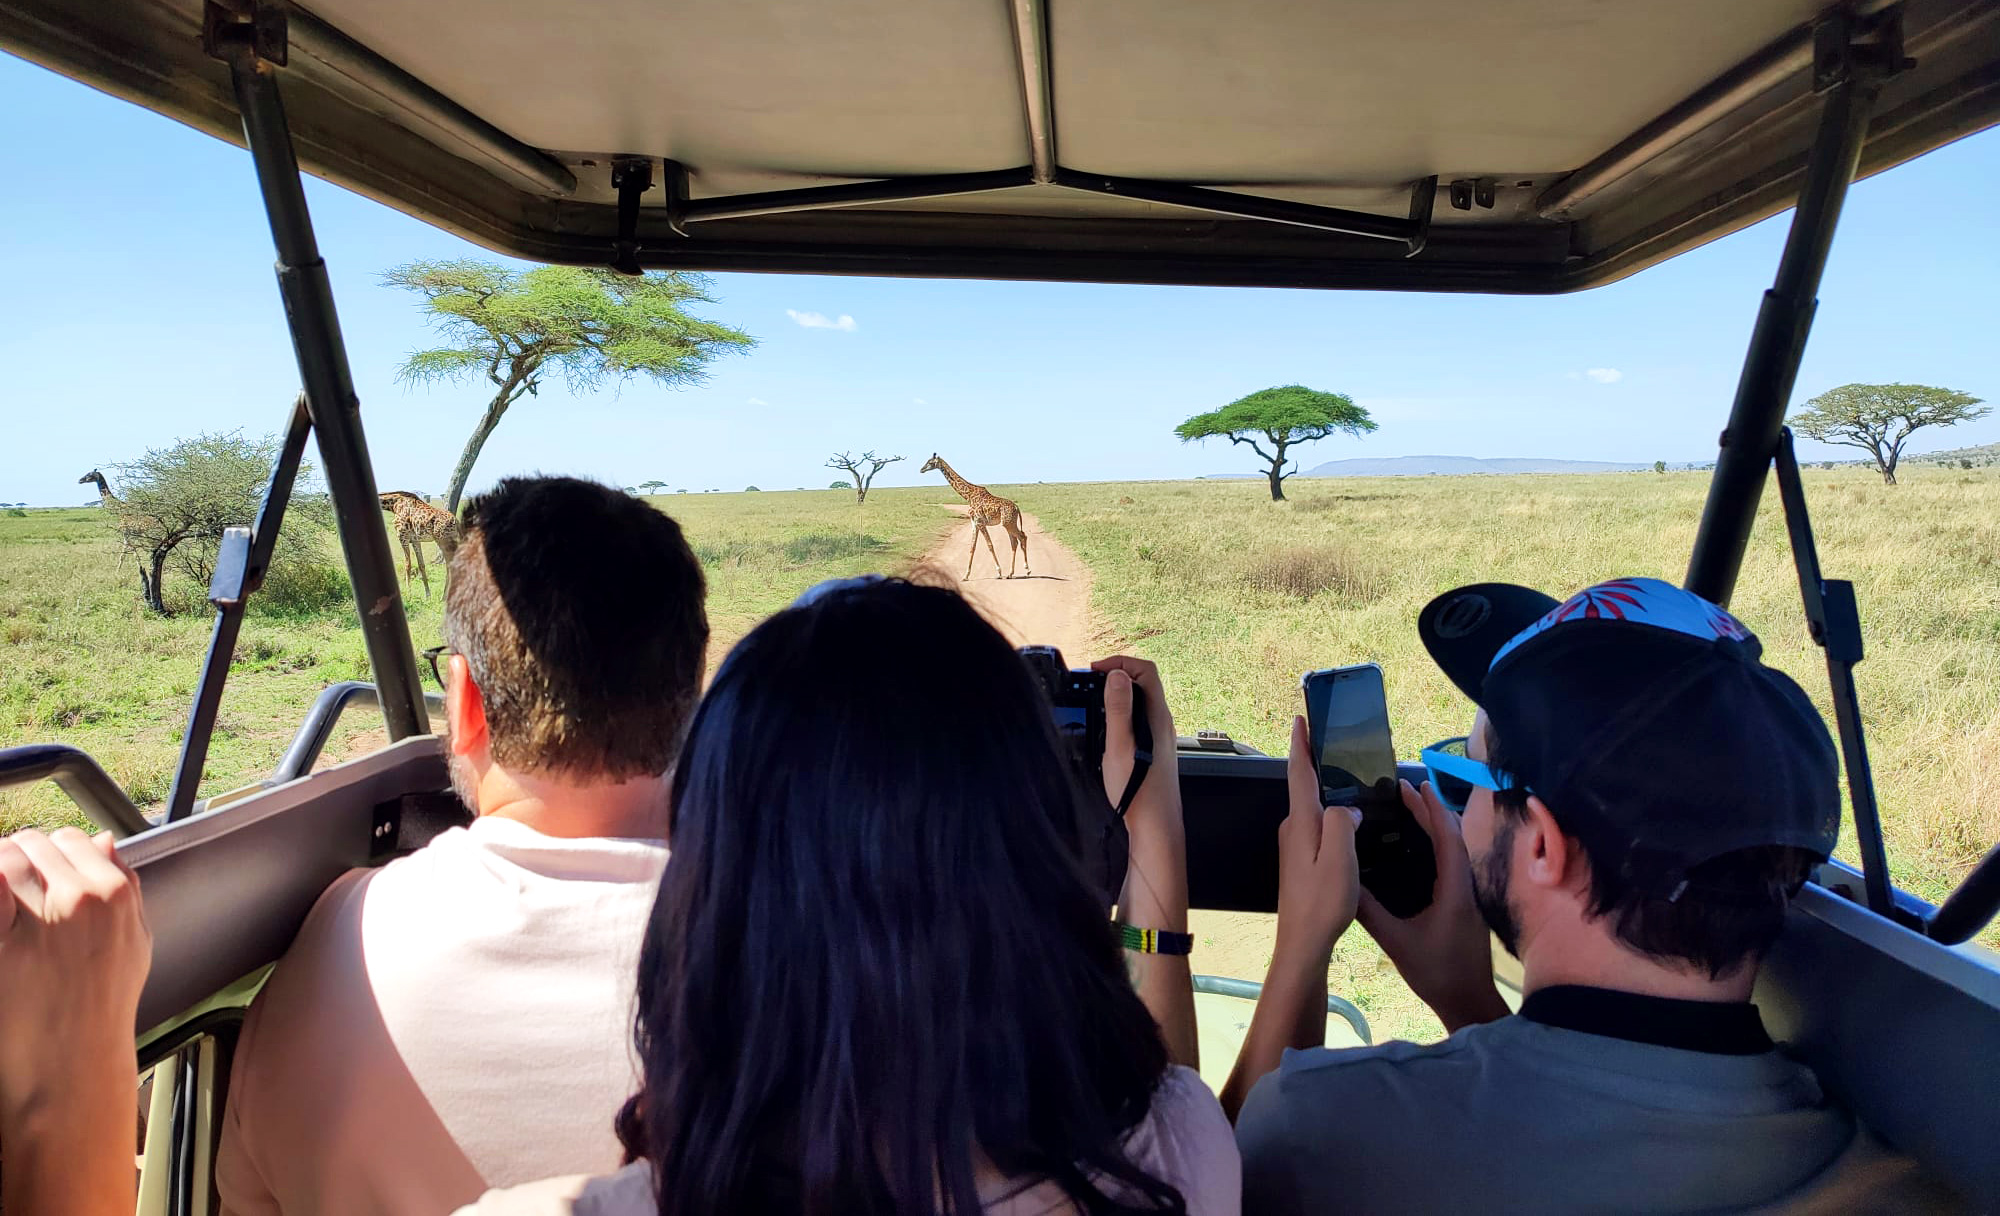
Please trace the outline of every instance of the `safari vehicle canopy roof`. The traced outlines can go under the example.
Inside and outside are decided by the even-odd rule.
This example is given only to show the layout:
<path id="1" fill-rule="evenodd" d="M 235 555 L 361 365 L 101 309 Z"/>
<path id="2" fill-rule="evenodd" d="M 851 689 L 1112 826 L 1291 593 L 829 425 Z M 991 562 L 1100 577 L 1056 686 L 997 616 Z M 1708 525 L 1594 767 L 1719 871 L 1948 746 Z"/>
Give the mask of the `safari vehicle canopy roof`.
<path id="1" fill-rule="evenodd" d="M 545 261 L 603 264 L 615 258 L 621 182 L 637 206 L 625 259 L 651 267 L 1247 285 L 1551 292 L 1602 284 L 1776 212 L 1796 197 L 1816 118 L 1814 23 L 1825 0 L 1431 0 L 1161 4 L 1151 0 L 733 0 L 726 4 L 504 0 L 316 0 L 289 13 L 286 104 L 302 167 L 502 252 Z M 204 52 L 201 0 L 3 0 L 0 46 L 229 140 L 243 142 L 227 66 Z M 1867 134 L 1861 172 L 1883 169 L 2000 119 L 2000 0 L 1906 0 L 1899 49 L 1916 63 L 1887 80 Z M 1852 10 L 1864 32 L 1889 6 L 1866 0 Z"/>

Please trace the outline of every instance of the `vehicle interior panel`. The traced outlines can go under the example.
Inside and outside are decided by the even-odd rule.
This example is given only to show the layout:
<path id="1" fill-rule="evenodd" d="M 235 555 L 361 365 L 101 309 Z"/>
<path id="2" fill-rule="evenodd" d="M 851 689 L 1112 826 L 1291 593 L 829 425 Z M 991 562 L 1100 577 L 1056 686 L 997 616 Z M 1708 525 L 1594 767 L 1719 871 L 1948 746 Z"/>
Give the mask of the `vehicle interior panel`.
<path id="1" fill-rule="evenodd" d="M 441 790 L 446 785 L 445 764 L 436 738 L 411 739 L 218 810 L 160 827 L 120 843 L 120 853 L 139 873 L 154 937 L 154 961 L 137 1020 L 141 1029 L 158 1025 L 282 956 L 316 898 L 337 876 L 387 851 L 377 833 L 378 808 L 407 794 Z"/>

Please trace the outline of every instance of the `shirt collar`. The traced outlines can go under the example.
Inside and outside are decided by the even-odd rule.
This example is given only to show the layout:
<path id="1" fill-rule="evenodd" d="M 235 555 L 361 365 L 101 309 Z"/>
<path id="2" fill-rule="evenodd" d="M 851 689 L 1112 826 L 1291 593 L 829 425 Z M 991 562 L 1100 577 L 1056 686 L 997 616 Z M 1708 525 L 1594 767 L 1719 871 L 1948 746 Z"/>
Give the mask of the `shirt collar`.
<path id="1" fill-rule="evenodd" d="M 1752 1055 L 1772 1051 L 1774 1046 L 1754 1005 L 1747 1002 L 1709 1002 L 1660 997 L 1580 985 L 1563 985 L 1539 989 L 1525 998 L 1518 1013 L 1525 1019 L 1557 1028 L 1671 1048 L 1723 1055 Z"/>

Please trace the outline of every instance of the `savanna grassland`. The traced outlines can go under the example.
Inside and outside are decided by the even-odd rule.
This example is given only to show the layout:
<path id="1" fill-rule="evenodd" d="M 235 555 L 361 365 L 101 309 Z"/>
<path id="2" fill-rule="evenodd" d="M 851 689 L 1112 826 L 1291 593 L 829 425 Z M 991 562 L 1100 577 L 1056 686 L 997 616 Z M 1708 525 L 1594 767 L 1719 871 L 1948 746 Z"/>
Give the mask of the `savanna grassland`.
<path id="1" fill-rule="evenodd" d="M 1272 503 L 1262 480 L 994 487 L 1017 498 L 1094 570 L 1093 607 L 1132 649 L 1163 664 L 1182 731 L 1212 727 L 1272 754 L 1282 754 L 1303 670 L 1372 660 L 1383 667 L 1399 755 L 1468 730 L 1473 709 L 1424 654 L 1413 627 L 1419 608 L 1440 590 L 1475 581 L 1517 581 L 1562 595 L 1600 579 L 1631 574 L 1681 581 L 1708 485 L 1706 473 L 1290 480 L 1287 503 Z M 1906 466 L 1898 487 L 1861 468 L 1805 471 L 1824 574 L 1855 582 L 1868 645 L 1857 678 L 1893 873 L 1898 884 L 1936 902 L 2000 836 L 2000 471 Z M 1732 607 L 1762 638 L 1768 660 L 1796 677 L 1832 722 L 1824 659 L 1807 634 L 1774 487 L 1765 502 Z M 1344 938 L 1329 979 L 1368 1013 L 1378 1036 L 1434 1038 L 1440 1031 L 1363 933 Z M 1268 958 L 1268 928 L 1249 942 L 1204 942 L 1231 955 L 1236 971 L 1252 975 Z M 1665 774 L 1699 797 L 1701 775 Z M 1851 825 L 1843 825 L 1842 857 L 1854 862 Z M 1981 940 L 2000 946 L 2000 929 L 1989 927 Z"/>
<path id="2" fill-rule="evenodd" d="M 1286 503 L 1272 503 L 1262 482 L 1232 481 L 1009 487 L 1093 568 L 1093 607 L 1134 646 L 1167 667 L 1184 724 L 1220 729 L 1263 750 L 1278 750 L 1299 703 L 1298 675 L 1307 669 L 1372 660 L 1383 666 L 1400 753 L 1467 731 L 1471 708 L 1422 652 L 1412 624 L 1420 607 L 1440 590 L 1474 581 L 1517 581 L 1561 595 L 1607 576 L 1649 575 L 1680 582 L 1708 485 L 1706 473 L 1291 480 Z M 1913 467 L 1892 488 L 1862 469 L 1806 470 L 1808 494 L 1825 574 L 1855 582 L 1868 644 L 1857 678 L 1896 879 L 1934 901 L 2000 836 L 2000 471 Z M 1798 679 L 1832 720 L 1823 659 L 1804 629 L 1798 587 L 1773 490 L 1766 499 L 1732 606 L 1763 640 L 1767 659 Z"/>
<path id="3" fill-rule="evenodd" d="M 1481 580 L 1521 581 L 1560 594 L 1613 575 L 1682 576 L 1706 489 L 1705 473 L 1292 480 L 1287 503 L 1272 503 L 1261 480 L 1000 486 L 1092 570 L 1091 610 L 1119 646 L 1163 664 L 1182 731 L 1215 727 L 1267 752 L 1281 752 L 1303 670 L 1368 660 L 1383 666 L 1400 754 L 1468 729 L 1472 709 L 1423 654 L 1413 627 L 1418 608 L 1441 589 Z M 1906 467 L 1898 487 L 1859 467 L 1805 472 L 1826 575 L 1855 582 L 1869 647 L 1857 675 L 1896 881 L 1935 902 L 2000 835 L 2000 468 Z M 0 746 L 55 739 L 86 747 L 145 806 L 165 799 L 188 700 L 210 632 L 205 612 L 160 619 L 141 607 L 132 559 L 122 553 L 101 510 L 0 511 Z M 711 668 L 740 634 L 820 578 L 909 567 L 953 526 L 948 488 L 876 489 L 859 508 L 847 490 L 668 496 L 653 500 L 683 523 L 710 580 Z M 293 596 L 283 605 L 252 599 L 214 742 L 204 796 L 254 781 L 273 766 L 318 688 L 369 673 L 351 605 Z M 1830 719 L 1823 659 L 1806 634 L 1775 492 L 1769 493 L 1732 607 L 1763 639 L 1768 659 L 1799 679 Z M 1350 933 L 1336 956 L 1330 982 L 1368 1012 L 1378 1037 L 1433 1037 L 1438 1030 L 1363 933 Z M 1196 969 L 1257 979 L 1267 957 L 1268 923 L 1218 926 Z M 53 785 L 0 792 L 0 829 L 77 818 Z M 442 579 L 434 564 L 435 595 L 406 591 L 416 646 L 439 640 Z M 328 758 L 357 754 L 382 738 L 370 721 L 349 720 Z M 1664 775 L 1699 797 L 1700 773 Z M 1851 828 L 1840 852 L 1853 861 Z"/>
<path id="4" fill-rule="evenodd" d="M 55 740 L 83 747 L 146 809 L 158 809 L 171 783 L 189 701 L 208 644 L 212 617 L 204 611 L 163 618 L 146 611 L 138 596 L 135 559 L 123 553 L 102 509 L 0 511 L 0 746 Z M 926 489 L 883 489 L 858 508 L 849 490 L 670 496 L 654 500 L 682 522 L 710 581 L 711 668 L 740 634 L 817 580 L 870 570 L 905 568 L 956 521 L 937 505 L 949 495 Z M 345 597 L 301 607 L 253 595 L 226 689 L 200 794 L 207 796 L 258 780 L 274 766 L 318 690 L 335 681 L 369 678 L 369 665 L 352 605 Z M 0 790 L 0 833 L 24 825 L 83 821 L 53 784 Z M 412 636 L 419 650 L 441 639 L 442 572 L 432 549 L 430 596 L 419 581 L 404 584 Z M 346 718 L 327 752 L 329 762 L 381 740 L 377 722 L 360 712 Z M 200 601 L 196 588 L 170 587 L 183 603 Z"/>

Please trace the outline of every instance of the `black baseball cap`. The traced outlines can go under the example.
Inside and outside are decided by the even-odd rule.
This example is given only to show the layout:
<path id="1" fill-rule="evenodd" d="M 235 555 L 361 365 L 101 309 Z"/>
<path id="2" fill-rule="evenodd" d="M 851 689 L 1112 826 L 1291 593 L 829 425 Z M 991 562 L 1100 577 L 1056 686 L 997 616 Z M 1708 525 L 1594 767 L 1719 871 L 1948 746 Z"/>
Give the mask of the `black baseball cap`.
<path id="1" fill-rule="evenodd" d="M 1840 812 L 1837 753 L 1822 718 L 1795 680 L 1761 662 L 1761 645 L 1749 629 L 1720 606 L 1656 578 L 1626 578 L 1595 584 L 1563 602 L 1513 584 L 1477 584 L 1447 592 L 1423 608 L 1418 623 L 1423 644 L 1450 679 L 1486 712 L 1503 746 L 1510 775 L 1543 800 L 1567 831 L 1624 860 L 1627 878 L 1671 897 L 1684 888 L 1687 869 L 1725 853 L 1756 846 L 1793 846 L 1825 858 L 1837 843 Z"/>

